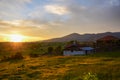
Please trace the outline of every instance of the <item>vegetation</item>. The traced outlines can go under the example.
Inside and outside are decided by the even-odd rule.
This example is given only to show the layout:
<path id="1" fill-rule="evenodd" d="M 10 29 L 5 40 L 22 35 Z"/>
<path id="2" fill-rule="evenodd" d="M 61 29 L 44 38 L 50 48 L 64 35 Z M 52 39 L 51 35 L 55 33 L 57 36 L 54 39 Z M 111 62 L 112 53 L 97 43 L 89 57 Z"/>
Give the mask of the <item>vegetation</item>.
<path id="1" fill-rule="evenodd" d="M 102 52 L 89 55 L 77 56 L 60 56 L 65 43 L 25 43 L 14 45 L 10 43 L 1 43 L 0 48 L 1 46 L 0 52 L 0 56 L 1 60 L 0 65 L 0 80 L 120 80 L 120 75 L 119 77 L 120 71 L 120 51 L 108 52 Z M 46 55 L 44 54 L 49 52 L 49 51 L 53 53 L 50 55 Z M 8 59 L 7 61 L 7 57 L 10 57 L 9 61 Z M 52 47 L 52 49 L 48 49 L 51 47 Z M 16 46 L 18 47 L 13 47 Z M 3 62 L 2 60 L 3 58 Z"/>
<path id="2" fill-rule="evenodd" d="M 15 60 L 19 60 L 23 59 L 23 55 L 21 53 L 17 52 L 17 53 L 10 56 L 6 56 L 4 55 L 2 59 L 1 57 L 1 61 L 6 61 Z"/>
<path id="3" fill-rule="evenodd" d="M 34 80 L 38 79 L 43 80 L 119 80 L 120 78 L 119 73 L 120 75 L 120 58 L 106 57 L 101 57 L 83 56 L 70 56 L 66 57 L 62 56 L 40 56 L 42 57 L 32 58 L 27 58 L 21 61 L 11 62 L 11 61 L 0 63 L 0 79 L 17 80 L 24 80 L 28 79 L 29 80 L 33 79 Z"/>
<path id="4" fill-rule="evenodd" d="M 47 43 L 33 42 L 23 43 L 25 42 L 21 43 L 9 43 L 5 42 L 7 43 L 0 43 L 0 58 L 4 56 L 5 55 L 10 56 L 18 52 L 22 53 L 25 57 L 26 56 L 28 55 L 32 57 L 32 56 L 35 57 L 33 56 L 38 56 L 47 54 L 54 55 L 58 53 L 58 54 L 62 53 L 58 51 L 62 51 L 63 47 L 64 47 L 65 43 Z M 56 52 L 55 48 L 56 50 L 57 48 L 61 49 Z M 51 51 L 50 52 L 51 49 L 49 48 L 52 48 L 52 54 Z"/>

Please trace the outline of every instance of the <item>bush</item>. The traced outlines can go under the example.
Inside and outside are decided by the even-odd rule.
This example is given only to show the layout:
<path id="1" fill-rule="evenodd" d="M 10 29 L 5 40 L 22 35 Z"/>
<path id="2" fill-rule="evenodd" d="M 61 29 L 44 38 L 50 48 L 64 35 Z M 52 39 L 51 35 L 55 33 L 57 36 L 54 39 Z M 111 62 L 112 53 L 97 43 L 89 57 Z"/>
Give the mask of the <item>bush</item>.
<path id="1" fill-rule="evenodd" d="M 23 59 L 23 55 L 19 52 L 18 51 L 15 55 L 11 56 L 11 59 Z"/>
<path id="2" fill-rule="evenodd" d="M 22 54 L 19 52 L 15 53 L 14 55 L 8 56 L 3 56 L 3 59 L 2 57 L 1 61 L 5 61 L 14 60 L 20 60 L 24 58 Z"/>
<path id="3" fill-rule="evenodd" d="M 97 75 L 96 74 L 88 73 L 83 77 L 83 80 L 98 80 Z"/>
<path id="4" fill-rule="evenodd" d="M 39 54 L 31 53 L 28 55 L 31 57 L 39 57 Z"/>

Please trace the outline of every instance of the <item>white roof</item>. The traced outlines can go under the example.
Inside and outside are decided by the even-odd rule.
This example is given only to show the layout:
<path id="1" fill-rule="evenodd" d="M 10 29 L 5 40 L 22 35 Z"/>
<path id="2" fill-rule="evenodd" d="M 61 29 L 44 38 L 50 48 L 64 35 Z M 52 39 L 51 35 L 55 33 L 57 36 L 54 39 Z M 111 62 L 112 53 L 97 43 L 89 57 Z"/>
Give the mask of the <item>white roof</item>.
<path id="1" fill-rule="evenodd" d="M 95 48 L 89 47 L 83 47 L 80 49 L 85 50 L 93 50 Z"/>

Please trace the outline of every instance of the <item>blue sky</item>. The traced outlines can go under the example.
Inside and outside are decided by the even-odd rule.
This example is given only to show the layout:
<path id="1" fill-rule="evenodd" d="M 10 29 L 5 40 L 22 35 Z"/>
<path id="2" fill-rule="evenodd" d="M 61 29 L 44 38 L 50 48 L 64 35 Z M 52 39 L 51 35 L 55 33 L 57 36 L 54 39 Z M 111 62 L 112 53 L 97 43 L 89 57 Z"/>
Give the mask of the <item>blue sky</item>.
<path id="1" fill-rule="evenodd" d="M 0 37 L 2 40 L 0 41 L 4 41 L 4 38 L 6 38 L 6 35 L 17 34 L 21 34 L 25 36 L 31 37 L 30 41 L 31 40 L 41 40 L 46 39 L 63 36 L 74 32 L 82 34 L 87 33 L 92 33 L 111 32 L 119 32 L 120 30 L 120 0 L 0 0 Z"/>

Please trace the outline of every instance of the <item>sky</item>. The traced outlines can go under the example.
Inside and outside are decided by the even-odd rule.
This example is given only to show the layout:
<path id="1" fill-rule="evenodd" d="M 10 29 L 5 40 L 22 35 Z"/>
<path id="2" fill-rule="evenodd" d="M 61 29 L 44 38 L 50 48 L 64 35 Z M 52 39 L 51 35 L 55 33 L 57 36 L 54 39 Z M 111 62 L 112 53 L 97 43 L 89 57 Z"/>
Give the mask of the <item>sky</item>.
<path id="1" fill-rule="evenodd" d="M 34 41 L 48 39 L 63 36 L 67 34 L 74 33 L 78 33 L 82 34 L 89 33 L 93 33 L 112 32 L 120 32 L 120 0 L 0 0 L 0 41 L 9 41 L 7 37 L 11 35 L 12 34 L 19 34 L 23 35 L 27 38 L 26 41 Z"/>

